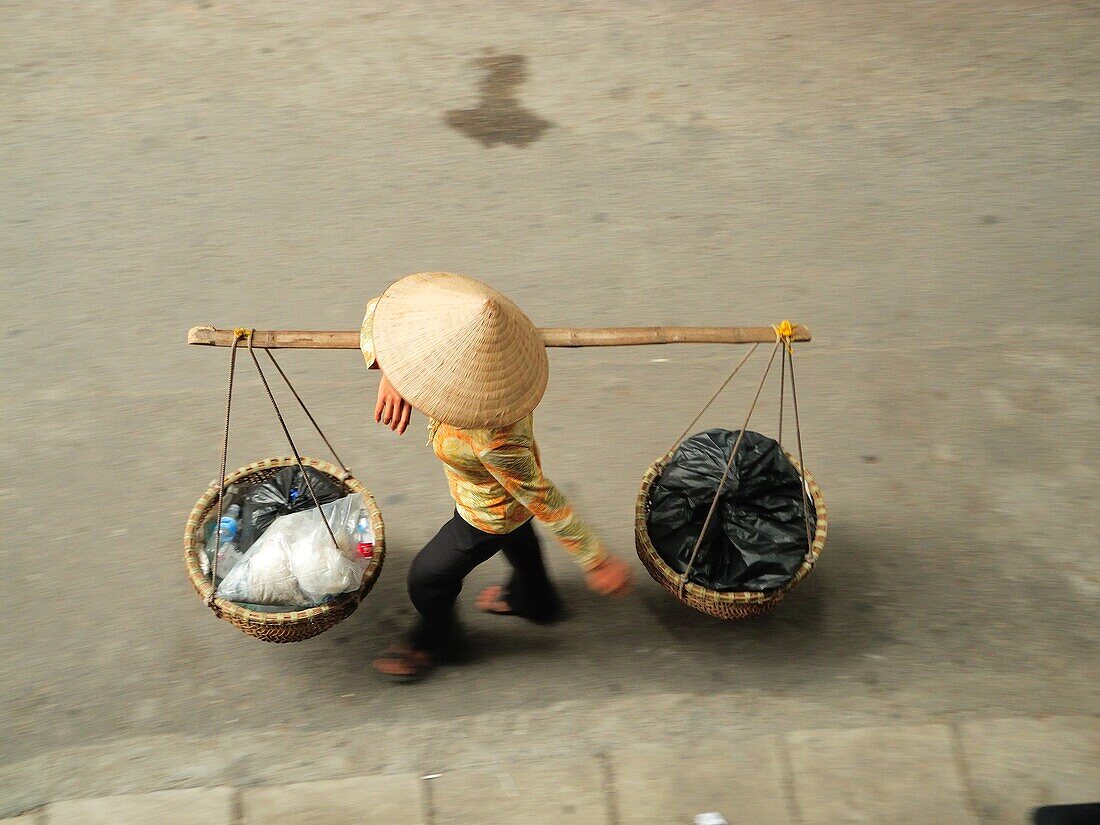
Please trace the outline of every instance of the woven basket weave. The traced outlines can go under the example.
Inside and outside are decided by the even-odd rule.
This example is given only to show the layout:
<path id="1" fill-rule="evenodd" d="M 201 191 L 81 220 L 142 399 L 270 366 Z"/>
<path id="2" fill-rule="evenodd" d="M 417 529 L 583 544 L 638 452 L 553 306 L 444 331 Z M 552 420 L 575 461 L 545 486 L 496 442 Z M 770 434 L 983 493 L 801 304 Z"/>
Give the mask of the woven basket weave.
<path id="1" fill-rule="evenodd" d="M 215 598 L 210 606 L 216 615 L 234 625 L 247 634 L 268 642 L 283 643 L 302 641 L 324 632 L 352 614 L 374 585 L 382 569 L 385 553 L 384 527 L 380 511 L 373 497 L 359 481 L 331 463 L 302 457 L 302 464 L 325 474 L 344 486 L 347 494 L 362 493 L 364 505 L 370 514 L 375 537 L 374 558 L 369 562 L 358 590 L 343 594 L 326 604 L 295 611 L 273 613 L 253 611 L 225 599 Z M 211 512 L 216 510 L 220 485 L 215 481 L 200 498 L 188 517 L 184 539 L 184 558 L 190 582 L 205 603 L 209 598 L 212 588 L 211 580 L 201 572 L 199 553 L 202 543 L 201 527 Z M 285 467 L 297 465 L 294 457 L 267 459 L 250 464 L 226 475 L 225 486 L 234 483 L 251 484 L 267 480 Z"/>
<path id="2" fill-rule="evenodd" d="M 750 591 L 722 592 L 711 590 L 690 582 L 680 592 L 681 574 L 671 568 L 657 552 L 648 534 L 649 494 L 653 484 L 660 476 L 672 456 L 671 452 L 649 468 L 643 478 L 636 505 L 635 535 L 637 552 L 642 562 L 653 578 L 674 596 L 685 604 L 704 613 L 723 619 L 739 619 L 761 615 L 774 609 L 790 591 L 810 573 L 823 549 L 827 534 L 827 517 L 825 501 L 820 489 L 808 470 L 804 475 L 808 491 L 813 500 L 816 513 L 816 529 L 810 554 L 805 558 L 792 579 L 781 588 L 767 591 Z M 794 457 L 785 453 L 797 471 L 801 465 Z"/>

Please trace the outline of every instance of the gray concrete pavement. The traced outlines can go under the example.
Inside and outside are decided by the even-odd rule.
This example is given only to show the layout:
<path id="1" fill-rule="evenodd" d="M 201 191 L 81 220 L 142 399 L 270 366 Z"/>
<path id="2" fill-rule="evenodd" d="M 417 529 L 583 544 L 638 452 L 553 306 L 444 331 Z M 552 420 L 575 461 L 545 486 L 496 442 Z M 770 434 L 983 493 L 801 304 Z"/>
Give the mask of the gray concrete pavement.
<path id="1" fill-rule="evenodd" d="M 709 727 L 761 736 L 822 728 L 985 722 L 990 717 L 1093 713 L 1098 701 L 1096 526 L 1098 375 L 1097 10 L 1094 3 L 776 3 L 424 4 L 377 12 L 352 3 L 161 2 L 9 3 L 0 7 L 0 257 L 4 456 L 2 576 L 10 594 L 0 635 L 0 815 L 63 799 L 192 787 L 266 785 L 484 764 L 572 752 L 579 735 L 594 754 L 644 737 L 665 743 Z M 362 610 L 338 628 L 300 646 L 263 646 L 213 618 L 189 589 L 179 557 L 183 519 L 217 469 L 226 353 L 183 347 L 191 324 L 354 328 L 369 297 L 398 275 L 432 268 L 469 272 L 505 289 L 542 325 L 805 322 L 816 338 L 798 352 L 808 460 L 830 504 L 830 540 L 818 570 L 772 617 L 728 625 L 685 610 L 644 577 L 631 600 L 608 604 L 587 593 L 567 557 L 547 548 L 572 614 L 553 629 L 471 615 L 478 661 L 404 691 L 377 683 L 368 662 L 411 618 L 402 583 L 410 558 L 450 511 L 440 470 L 416 429 L 401 442 L 367 423 L 375 384 L 354 353 L 293 353 L 282 359 L 353 468 L 380 497 L 391 545 L 384 575 Z M 537 422 L 548 469 L 618 553 L 632 555 L 632 509 L 639 479 L 731 367 L 730 349 L 677 347 L 552 352 L 552 381 Z M 237 465 L 286 450 L 255 378 L 241 378 L 230 461 Z M 736 386 L 702 425 L 739 424 L 748 384 Z M 491 562 L 471 578 L 469 590 L 499 580 L 503 567 Z M 774 398 L 757 427 L 773 430 Z"/>
<path id="2" fill-rule="evenodd" d="M 356 777 L 346 779 L 246 789 L 241 794 L 241 825 L 263 825 L 274 822 L 290 825 L 309 825 L 318 821 L 337 822 L 345 821 L 373 825 L 403 822 L 422 823 L 428 807 L 420 778 L 414 774 Z"/>
<path id="3" fill-rule="evenodd" d="M 221 787 L 158 791 L 146 794 L 110 796 L 101 798 L 68 800 L 52 804 L 39 813 L 48 825 L 119 825 L 123 823 L 163 823 L 167 825 L 190 825 L 201 822 L 218 823 L 232 823 L 235 817 L 235 799 L 237 795 L 234 789 Z"/>
<path id="4" fill-rule="evenodd" d="M 584 753 L 583 747 L 553 759 L 515 759 L 429 773 L 410 772 L 243 788 L 207 787 L 72 800 L 47 805 L 10 822 L 26 825 L 138 825 L 155 821 L 178 825 L 302 825 L 319 821 L 342 825 L 408 823 L 417 825 L 539 823 L 662 825 L 693 822 L 697 813 L 718 812 L 737 825 L 874 823 L 905 825 L 949 823 L 1028 823 L 1038 805 L 1071 804 L 1093 799 L 1100 788 L 1100 718 L 1094 717 L 993 718 L 980 725 L 952 726 L 944 724 L 837 730 L 796 731 L 782 737 L 740 738 L 715 730 L 702 737 L 661 746 L 650 740 L 610 752 Z M 1070 748 L 1051 749 L 1069 730 Z"/>
<path id="5" fill-rule="evenodd" d="M 964 781 L 955 758 L 950 730 L 944 725 L 926 725 L 907 728 L 878 728 L 823 732 L 815 731 L 795 733 L 788 739 L 796 782 L 797 802 L 802 811 L 801 820 L 809 825 L 829 825 L 833 823 L 869 821 L 916 823 L 938 823 L 948 821 L 962 825 L 971 825 L 978 820 L 968 805 Z"/>

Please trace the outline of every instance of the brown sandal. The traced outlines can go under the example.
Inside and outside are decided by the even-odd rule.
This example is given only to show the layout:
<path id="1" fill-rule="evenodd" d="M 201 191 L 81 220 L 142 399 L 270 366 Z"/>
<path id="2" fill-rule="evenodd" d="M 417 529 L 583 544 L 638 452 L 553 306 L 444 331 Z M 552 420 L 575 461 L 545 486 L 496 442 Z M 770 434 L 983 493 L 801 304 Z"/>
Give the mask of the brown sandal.
<path id="1" fill-rule="evenodd" d="M 431 654 L 425 651 L 417 650 L 403 644 L 396 644 L 387 649 L 385 653 L 374 661 L 372 666 L 382 676 L 389 681 L 404 683 L 419 681 L 431 670 L 433 662 Z"/>

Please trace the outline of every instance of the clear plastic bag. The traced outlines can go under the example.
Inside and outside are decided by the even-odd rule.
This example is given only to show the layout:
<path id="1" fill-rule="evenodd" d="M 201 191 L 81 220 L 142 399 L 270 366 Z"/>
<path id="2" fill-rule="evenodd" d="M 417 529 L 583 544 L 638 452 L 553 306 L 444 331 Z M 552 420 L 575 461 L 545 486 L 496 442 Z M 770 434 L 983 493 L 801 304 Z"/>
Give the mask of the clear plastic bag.
<path id="1" fill-rule="evenodd" d="M 295 542 L 290 555 L 290 566 L 304 595 L 315 602 L 320 602 L 328 597 L 355 590 L 359 587 L 369 560 L 359 555 L 353 536 L 358 514 L 363 505 L 362 494 L 353 494 L 322 507 L 339 546 L 334 548 L 331 537 L 314 510 L 304 514 L 312 527 L 307 540 Z"/>
<path id="2" fill-rule="evenodd" d="M 217 595 L 232 601 L 272 605 L 316 605 L 329 598 L 358 588 L 369 560 L 357 554 L 352 534 L 362 502 L 362 494 L 356 493 L 322 506 L 321 510 L 331 526 L 339 547 L 335 547 L 316 508 L 278 517 L 264 532 L 218 587 Z"/>

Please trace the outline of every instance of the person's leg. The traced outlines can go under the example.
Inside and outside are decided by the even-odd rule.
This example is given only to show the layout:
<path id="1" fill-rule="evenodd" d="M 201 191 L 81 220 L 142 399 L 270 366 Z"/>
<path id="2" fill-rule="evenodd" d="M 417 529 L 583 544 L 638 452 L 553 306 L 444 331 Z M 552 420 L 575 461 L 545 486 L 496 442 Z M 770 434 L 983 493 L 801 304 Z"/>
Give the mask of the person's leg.
<path id="1" fill-rule="evenodd" d="M 539 623 L 555 621 L 561 617 L 562 603 L 545 569 L 540 544 L 531 520 L 506 537 L 503 553 L 514 570 L 502 596 L 514 614 Z"/>
<path id="2" fill-rule="evenodd" d="M 463 579 L 477 566 L 491 557 L 500 549 L 502 537 L 484 533 L 472 527 L 456 514 L 423 549 L 413 560 L 408 576 L 408 589 L 411 601 L 420 615 L 420 620 L 410 635 L 409 642 L 414 649 L 434 654 L 444 652 L 453 641 L 455 629 L 455 603 L 462 587 Z"/>

